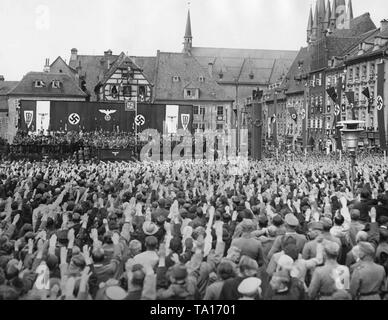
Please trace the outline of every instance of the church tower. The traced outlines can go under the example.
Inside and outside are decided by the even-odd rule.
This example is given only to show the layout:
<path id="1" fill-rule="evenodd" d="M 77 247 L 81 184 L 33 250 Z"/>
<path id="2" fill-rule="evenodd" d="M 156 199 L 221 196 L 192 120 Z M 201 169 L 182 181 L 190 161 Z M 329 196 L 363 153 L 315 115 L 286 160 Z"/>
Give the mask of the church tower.
<path id="1" fill-rule="evenodd" d="M 324 26 L 324 21 L 326 13 L 325 2 L 325 0 L 317 0 L 318 14 L 318 30 L 319 30 L 318 34 L 318 38 L 320 38 L 325 29 Z"/>
<path id="2" fill-rule="evenodd" d="M 190 10 L 188 10 L 188 11 L 185 34 L 184 39 L 184 47 L 183 51 L 184 53 L 188 53 L 191 51 L 192 47 L 192 40 L 191 23 L 190 14 Z"/>
<path id="3" fill-rule="evenodd" d="M 333 0 L 333 3 L 331 13 L 329 25 L 330 30 L 332 31 L 336 29 L 337 20 L 337 16 L 336 12 L 337 8 L 337 0 Z"/>
<path id="4" fill-rule="evenodd" d="M 308 20 L 307 31 L 307 43 L 310 43 L 311 41 L 312 34 L 313 28 L 313 18 L 312 7 L 310 7 L 310 11 Z"/>
<path id="5" fill-rule="evenodd" d="M 329 29 L 330 25 L 331 9 L 330 4 L 330 0 L 328 0 L 325 15 L 323 27 L 323 31 L 325 32 Z"/>
<path id="6" fill-rule="evenodd" d="M 312 42 L 316 41 L 319 37 L 319 25 L 318 21 L 319 21 L 318 7 L 316 4 L 315 10 L 315 14 L 313 20 L 313 25 L 312 29 L 311 42 Z"/>
<path id="7" fill-rule="evenodd" d="M 354 17 L 353 18 L 353 13 L 352 0 L 349 0 L 348 2 L 348 6 L 347 8 L 345 22 L 347 26 L 350 26 L 350 22 Z"/>

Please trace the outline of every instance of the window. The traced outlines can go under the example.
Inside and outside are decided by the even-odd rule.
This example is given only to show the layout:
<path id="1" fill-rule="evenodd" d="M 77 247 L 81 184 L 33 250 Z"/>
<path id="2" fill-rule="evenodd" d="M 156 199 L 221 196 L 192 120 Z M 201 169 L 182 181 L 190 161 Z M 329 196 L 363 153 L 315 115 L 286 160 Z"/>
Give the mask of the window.
<path id="1" fill-rule="evenodd" d="M 55 88 L 59 89 L 60 87 L 60 81 L 56 80 L 53 80 L 52 83 L 52 88 Z"/>
<path id="2" fill-rule="evenodd" d="M 218 106 L 217 109 L 217 116 L 223 116 L 224 112 L 224 110 L 223 106 Z"/>
<path id="3" fill-rule="evenodd" d="M 216 130 L 223 130 L 223 124 L 217 124 L 216 126 Z"/>
<path id="4" fill-rule="evenodd" d="M 193 106 L 193 114 L 198 115 L 199 113 L 199 107 L 197 106 Z"/>
<path id="5" fill-rule="evenodd" d="M 173 82 L 179 82 L 180 81 L 180 77 L 178 76 L 173 76 Z"/>
<path id="6" fill-rule="evenodd" d="M 360 75 L 360 67 L 356 67 L 356 71 L 355 76 L 357 79 Z"/>
<path id="7" fill-rule="evenodd" d="M 114 86 L 111 88 L 111 93 L 112 97 L 116 98 L 115 97 L 117 96 L 118 92 L 116 85 L 112 85 Z"/>
<path id="8" fill-rule="evenodd" d="M 223 73 L 221 71 L 219 74 L 219 79 L 223 79 Z"/>
<path id="9" fill-rule="evenodd" d="M 367 65 L 363 65 L 363 69 L 362 74 L 363 77 L 366 77 L 367 73 Z"/>
<path id="10" fill-rule="evenodd" d="M 200 107 L 200 113 L 201 115 L 205 115 L 205 107 Z"/>
<path id="11" fill-rule="evenodd" d="M 123 94 L 125 97 L 130 96 L 131 96 L 131 86 L 127 85 L 124 85 L 122 91 L 123 89 Z"/>
<path id="12" fill-rule="evenodd" d="M 146 87 L 144 86 L 139 86 L 138 93 L 138 97 L 140 100 L 141 101 L 145 101 L 146 93 Z"/>
<path id="13" fill-rule="evenodd" d="M 198 123 L 194 123 L 192 124 L 193 130 L 197 130 L 198 128 Z"/>
<path id="14" fill-rule="evenodd" d="M 251 80 L 254 79 L 254 75 L 252 71 L 249 75 L 249 77 Z"/>
<path id="15" fill-rule="evenodd" d="M 205 82 L 205 78 L 202 76 L 200 76 L 199 79 L 200 82 Z"/>
<path id="16" fill-rule="evenodd" d="M 34 84 L 36 88 L 41 88 L 45 87 L 45 85 L 44 81 L 40 80 L 36 80 Z"/>
<path id="17" fill-rule="evenodd" d="M 186 98 L 191 98 L 192 96 L 192 90 L 190 89 L 185 89 L 185 94 Z"/>

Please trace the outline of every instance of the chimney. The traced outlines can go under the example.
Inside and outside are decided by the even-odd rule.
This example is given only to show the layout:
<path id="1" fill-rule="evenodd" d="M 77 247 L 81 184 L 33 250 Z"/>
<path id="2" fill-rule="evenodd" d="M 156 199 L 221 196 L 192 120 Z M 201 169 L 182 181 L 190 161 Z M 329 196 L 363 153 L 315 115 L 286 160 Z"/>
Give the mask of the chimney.
<path id="1" fill-rule="evenodd" d="M 112 56 L 112 52 L 110 49 L 106 51 L 105 50 L 104 55 L 105 57 Z"/>
<path id="2" fill-rule="evenodd" d="M 74 49 L 71 49 L 71 54 L 70 61 L 74 60 L 73 61 L 77 60 L 77 58 L 78 50 L 76 48 L 72 48 Z"/>
<path id="3" fill-rule="evenodd" d="M 214 76 L 213 75 L 213 62 L 209 62 L 208 65 L 208 72 L 210 77 Z"/>
<path id="4" fill-rule="evenodd" d="M 49 58 L 46 58 L 45 62 L 45 66 L 44 67 L 43 72 L 48 73 L 50 72 L 50 69 Z"/>
<path id="5" fill-rule="evenodd" d="M 111 60 L 112 52 L 110 49 L 106 51 L 105 50 L 104 55 L 107 65 L 107 70 L 109 70 L 111 66 Z"/>
<path id="6" fill-rule="evenodd" d="M 381 30 L 379 31 L 383 32 L 386 32 L 388 29 L 388 20 L 386 19 L 385 19 L 381 21 Z"/>
<path id="7" fill-rule="evenodd" d="M 3 82 L 5 79 L 3 75 L 0 75 L 0 82 Z"/>

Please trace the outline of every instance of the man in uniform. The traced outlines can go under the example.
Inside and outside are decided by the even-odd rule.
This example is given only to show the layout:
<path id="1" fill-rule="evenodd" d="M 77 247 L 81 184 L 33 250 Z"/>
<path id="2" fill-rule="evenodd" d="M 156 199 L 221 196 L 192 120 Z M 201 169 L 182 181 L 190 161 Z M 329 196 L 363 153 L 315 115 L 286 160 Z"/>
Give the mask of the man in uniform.
<path id="1" fill-rule="evenodd" d="M 287 214 L 285 217 L 285 222 L 286 232 L 284 236 L 278 236 L 275 240 L 271 249 L 269 252 L 268 257 L 268 262 L 274 254 L 282 250 L 282 241 L 283 237 L 287 236 L 291 236 L 295 238 L 296 242 L 296 244 L 297 254 L 302 253 L 303 248 L 307 240 L 305 236 L 297 233 L 296 230 L 299 225 L 299 221 L 298 220 L 295 216 L 294 214 Z"/>
<path id="2" fill-rule="evenodd" d="M 323 240 L 335 242 L 339 245 L 340 249 L 341 247 L 341 241 L 339 238 L 335 237 L 330 233 L 330 229 L 332 228 L 332 220 L 326 217 L 322 217 L 319 223 L 314 224 L 314 231 L 315 231 L 319 233 L 318 237 L 311 241 L 307 242 L 303 249 L 303 259 L 308 260 L 316 257 L 317 253 L 317 244 Z"/>
<path id="3" fill-rule="evenodd" d="M 360 262 L 353 272 L 350 284 L 350 292 L 352 295 L 353 299 L 366 300 L 381 300 L 380 295 L 386 280 L 386 274 L 383 266 L 374 263 L 375 251 L 373 245 L 368 242 L 360 242 L 358 245 Z"/>
<path id="4" fill-rule="evenodd" d="M 340 246 L 336 242 L 324 240 L 324 251 L 325 261 L 324 266 L 316 268 L 313 274 L 311 282 L 308 291 L 310 299 L 314 300 L 318 299 L 323 300 L 328 300 L 332 299 L 332 295 L 339 290 L 349 290 L 349 270 L 346 266 L 340 265 L 336 262 L 339 254 Z"/>

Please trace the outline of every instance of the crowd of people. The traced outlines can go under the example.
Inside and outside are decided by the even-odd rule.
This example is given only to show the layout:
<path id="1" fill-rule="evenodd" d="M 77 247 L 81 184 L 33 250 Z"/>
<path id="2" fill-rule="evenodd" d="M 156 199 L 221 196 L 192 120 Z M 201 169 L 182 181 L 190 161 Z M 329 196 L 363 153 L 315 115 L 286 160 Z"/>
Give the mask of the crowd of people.
<path id="1" fill-rule="evenodd" d="M 0 168 L 0 299 L 7 300 L 188 300 L 374 300 L 387 299 L 388 243 L 388 168 L 381 157 L 366 156 L 359 160 L 353 182 L 348 162 L 329 157 L 308 155 L 291 161 L 270 159 L 257 162 L 240 159 L 235 160 L 115 163 L 58 161 L 35 162 L 21 161 L 3 162 Z"/>
<path id="2" fill-rule="evenodd" d="M 133 133 L 100 131 L 84 132 L 69 131 L 67 132 L 52 132 L 49 134 L 30 134 L 23 132 L 19 132 L 15 137 L 13 141 L 13 145 L 18 146 L 33 146 L 37 147 L 42 145 L 45 146 L 64 146 L 73 145 L 76 147 L 85 146 L 104 149 L 123 149 L 135 144 L 136 139 Z"/>

